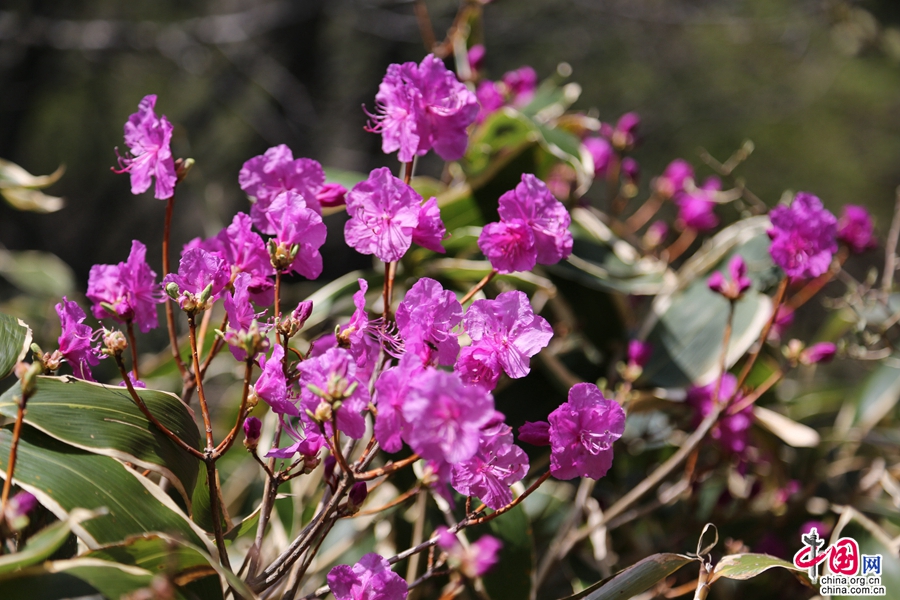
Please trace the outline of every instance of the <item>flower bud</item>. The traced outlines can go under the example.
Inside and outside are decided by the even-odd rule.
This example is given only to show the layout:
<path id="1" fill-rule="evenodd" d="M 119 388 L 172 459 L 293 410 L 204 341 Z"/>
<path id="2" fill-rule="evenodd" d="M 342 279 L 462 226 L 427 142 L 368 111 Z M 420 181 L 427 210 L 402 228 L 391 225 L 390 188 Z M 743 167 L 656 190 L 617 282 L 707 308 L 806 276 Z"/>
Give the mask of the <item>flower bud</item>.
<path id="1" fill-rule="evenodd" d="M 322 400 L 317 407 L 314 414 L 314 418 L 320 422 L 328 422 L 332 419 L 333 413 L 332 406 L 328 401 Z"/>
<path id="2" fill-rule="evenodd" d="M 173 282 L 170 282 L 165 286 L 165 290 L 167 294 L 172 300 L 177 301 L 180 294 L 180 289 L 177 283 Z"/>
<path id="3" fill-rule="evenodd" d="M 368 494 L 366 482 L 356 482 L 351 488 L 348 494 L 348 498 L 349 508 L 358 510 L 358 509 L 366 499 Z"/>
<path id="4" fill-rule="evenodd" d="M 118 354 L 124 351 L 128 346 L 127 340 L 124 334 L 118 330 L 104 330 L 103 338 L 103 342 L 105 349 L 105 353 L 112 355 Z"/>
<path id="5" fill-rule="evenodd" d="M 313 310 L 313 302 L 308 300 L 299 303 L 296 309 L 291 314 L 295 326 L 298 330 L 301 329 L 310 316 Z"/>
<path id="6" fill-rule="evenodd" d="M 643 237 L 643 243 L 645 247 L 651 250 L 660 246 L 665 240 L 669 231 L 669 227 L 666 222 L 659 220 L 652 223 L 648 228 Z"/>
<path id="7" fill-rule="evenodd" d="M 195 160 L 191 158 L 183 159 L 180 158 L 175 161 L 175 169 L 178 184 L 179 183 L 184 180 L 187 175 L 195 164 Z"/>
<path id="8" fill-rule="evenodd" d="M 326 480 L 332 479 L 334 477 L 334 473 L 336 462 L 336 458 L 332 455 L 328 455 L 324 460 L 323 471 L 324 471 L 323 475 Z"/>
<path id="9" fill-rule="evenodd" d="M 58 350 L 55 350 L 51 353 L 44 353 L 41 358 L 42 363 L 46 372 L 52 372 L 58 370 L 63 359 L 62 353 Z"/>
<path id="10" fill-rule="evenodd" d="M 260 439 L 262 423 L 257 417 L 247 417 L 244 422 L 243 427 L 245 435 L 244 446 L 251 452 L 256 450 Z"/>
<path id="11" fill-rule="evenodd" d="M 28 525 L 29 521 L 28 514 L 35 509 L 38 504 L 37 498 L 27 491 L 21 491 L 11 498 L 10 498 L 3 516 L 9 528 L 15 531 L 20 531 Z"/>
<path id="12" fill-rule="evenodd" d="M 828 342 L 823 342 L 814 344 L 803 351 L 800 355 L 799 360 L 801 364 L 807 365 L 811 365 L 823 362 L 830 362 L 834 357 L 836 353 L 836 348 L 835 344 Z"/>
<path id="13" fill-rule="evenodd" d="M 316 198 L 322 207 L 337 207 L 345 205 L 347 190 L 344 186 L 336 183 L 326 183 L 316 194 Z"/>

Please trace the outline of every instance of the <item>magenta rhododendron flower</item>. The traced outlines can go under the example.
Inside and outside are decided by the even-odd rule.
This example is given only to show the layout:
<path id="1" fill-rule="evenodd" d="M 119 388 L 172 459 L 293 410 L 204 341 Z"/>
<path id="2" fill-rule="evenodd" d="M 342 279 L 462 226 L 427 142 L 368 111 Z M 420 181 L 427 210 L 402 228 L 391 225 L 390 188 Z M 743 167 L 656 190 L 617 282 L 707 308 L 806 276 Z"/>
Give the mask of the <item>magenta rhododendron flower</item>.
<path id="1" fill-rule="evenodd" d="M 241 189 L 256 200 L 251 209 L 251 215 L 255 224 L 263 222 L 265 211 L 278 194 L 287 191 L 291 191 L 302 196 L 309 207 L 317 213 L 322 213 L 317 196 L 325 184 L 325 172 L 317 161 L 306 158 L 294 159 L 292 152 L 288 146 L 282 144 L 268 149 L 264 154 L 252 158 L 245 162 L 239 174 L 239 182 Z"/>
<path id="2" fill-rule="evenodd" d="M 406 352 L 415 354 L 425 364 L 453 365 L 459 352 L 459 343 L 453 330 L 462 322 L 462 308 L 453 291 L 446 290 L 435 280 L 423 277 L 412 286 L 398 307 L 396 313 L 396 322 L 404 342 Z"/>
<path id="3" fill-rule="evenodd" d="M 439 246 L 444 233 L 436 203 L 431 204 L 431 200 L 423 206 L 421 197 L 409 186 L 391 174 L 390 169 L 383 167 L 372 171 L 368 179 L 357 184 L 347 195 L 347 210 L 351 217 L 345 225 L 345 238 L 348 244 L 362 254 L 372 254 L 386 262 L 396 261 L 406 253 L 415 236 L 418 242 L 432 250 Z"/>
<path id="4" fill-rule="evenodd" d="M 605 398 L 595 384 L 581 383 L 574 386 L 569 391 L 568 400 L 549 415 L 549 434 L 551 449 L 551 463 L 550 470 L 553 476 L 559 479 L 570 479 L 581 476 L 596 479 L 603 477 L 612 465 L 613 455 L 613 443 L 622 436 L 625 425 L 625 412 L 617 402 Z"/>
<path id="5" fill-rule="evenodd" d="M 711 435 L 727 451 L 738 454 L 742 453 L 747 445 L 748 433 L 753 421 L 752 405 L 749 405 L 735 414 L 730 414 L 726 407 L 717 423 L 711 431 Z M 714 381 L 703 387 L 693 386 L 688 389 L 687 396 L 687 403 L 695 409 L 694 424 L 698 425 L 712 410 L 715 391 L 718 382 Z M 724 373 L 720 386 L 717 401 L 728 406 L 735 404 L 742 398 L 737 389 L 737 379 L 732 373 Z"/>
<path id="6" fill-rule="evenodd" d="M 412 235 L 412 242 L 427 249 L 443 254 L 447 251 L 442 247 L 442 242 L 446 234 L 446 229 L 441 219 L 440 210 L 438 206 L 436 197 L 432 197 L 419 208 L 418 221 Z"/>
<path id="7" fill-rule="evenodd" d="M 382 134 L 382 150 L 389 154 L 397 151 L 400 162 L 411 162 L 414 156 L 426 154 L 432 147 L 443 160 L 457 160 L 464 155 L 468 139 L 466 128 L 475 120 L 478 112 L 478 105 L 475 95 L 446 68 L 441 60 L 430 54 L 418 65 L 412 62 L 390 65 L 376 95 L 377 114 L 373 115 L 369 130 Z"/>
<path id="8" fill-rule="evenodd" d="M 270 405 L 273 411 L 281 415 L 299 416 L 300 412 L 296 405 L 295 399 L 289 397 L 288 385 L 283 366 L 284 350 L 281 345 L 275 343 L 270 358 L 260 355 L 260 364 L 262 371 L 255 385 L 256 395 Z"/>
<path id="9" fill-rule="evenodd" d="M 92 346 L 92 327 L 82 323 L 87 316 L 75 301 L 69 301 L 64 296 L 61 303 L 57 304 L 55 308 L 60 320 L 62 330 L 58 339 L 59 351 L 72 367 L 74 375 L 79 378 L 90 381 L 95 381 L 89 367 L 99 364 L 99 358 L 95 350 Z"/>
<path id="10" fill-rule="evenodd" d="M 374 426 L 374 433 L 377 441 L 386 452 L 398 452 L 402 447 L 402 435 L 407 425 L 403 415 L 402 409 L 413 379 L 424 370 L 421 360 L 414 354 L 405 354 L 400 360 L 398 365 L 384 371 L 375 383 L 375 401 L 378 411 Z"/>
<path id="11" fill-rule="evenodd" d="M 837 221 L 833 214 L 824 208 L 818 197 L 805 192 L 798 192 L 790 206 L 777 206 L 770 211 L 770 219 L 773 227 L 767 232 L 772 241 L 770 248 L 770 253 L 775 263 L 784 270 L 788 277 L 792 279 L 815 278 L 825 273 L 830 267 L 833 255 L 838 250 L 836 238 Z"/>
<path id="12" fill-rule="evenodd" d="M 656 193 L 666 198 L 670 198 L 685 190 L 685 184 L 688 179 L 693 179 L 694 175 L 693 167 L 686 161 L 682 159 L 676 159 L 668 165 L 661 176 L 656 180 L 655 185 Z"/>
<path id="13" fill-rule="evenodd" d="M 474 345 L 463 348 L 454 367 L 455 371 L 466 384 L 473 385 L 478 385 L 489 391 L 495 388 L 502 370 L 498 358 L 498 354 L 489 346 Z"/>
<path id="14" fill-rule="evenodd" d="M 404 431 L 404 438 L 413 450 L 428 460 L 455 464 L 471 458 L 478 450 L 481 428 L 493 418 L 494 401 L 490 393 L 479 387 L 465 385 L 456 373 L 434 370 L 427 370 L 414 377 L 402 408 L 402 415 L 406 422 L 416 424 Z"/>
<path id="15" fill-rule="evenodd" d="M 589 137 L 582 142 L 594 161 L 594 176 L 597 178 L 604 178 L 614 157 L 614 151 L 610 143 L 604 137 Z"/>
<path id="16" fill-rule="evenodd" d="M 477 497 L 489 507 L 496 510 L 512 502 L 510 486 L 524 478 L 528 471 L 529 462 L 526 453 L 513 443 L 512 428 L 501 422 L 481 430 L 478 451 L 470 458 L 452 466 L 451 475 L 451 484 L 455 490 L 464 495 Z"/>
<path id="17" fill-rule="evenodd" d="M 274 235 L 274 244 L 287 250 L 296 248 L 296 255 L 287 270 L 298 273 L 309 279 L 315 279 L 321 274 L 323 266 L 322 259 L 319 249 L 325 242 L 327 230 L 320 215 L 309 207 L 303 196 L 292 191 L 284 191 L 274 197 L 265 212 L 266 228 L 258 226 L 262 232 Z"/>
<path id="18" fill-rule="evenodd" d="M 209 296 L 207 304 L 214 302 L 220 295 L 229 281 L 229 273 L 225 261 L 216 253 L 211 253 L 199 248 L 192 248 L 183 253 L 179 263 L 179 269 L 177 273 L 170 273 L 162 280 L 165 287 L 174 282 L 179 287 L 178 302 L 183 309 L 207 308 L 199 302 L 202 295 L 209 288 Z"/>
<path id="19" fill-rule="evenodd" d="M 502 78 L 502 82 L 507 88 L 511 104 L 515 107 L 519 108 L 528 104 L 534 96 L 535 91 L 537 87 L 537 75 L 534 69 L 529 66 L 523 66 L 518 69 L 505 73 Z"/>
<path id="20" fill-rule="evenodd" d="M 381 556 L 375 553 L 370 553 L 363 556 L 357 564 L 352 567 L 348 565 L 339 565 L 331 569 L 327 577 L 329 587 L 336 600 L 406 600 L 408 592 L 405 580 L 391 570 L 388 562 Z"/>
<path id="21" fill-rule="evenodd" d="M 250 277 L 248 289 L 254 302 L 260 305 L 268 305 L 272 303 L 274 294 L 274 284 L 271 278 L 276 274 L 265 244 L 261 236 L 252 230 L 252 222 L 249 215 L 240 212 L 235 215 L 231 224 L 219 232 L 213 240 L 209 240 L 207 251 L 217 251 L 230 268 L 232 281 L 238 273 L 247 273 Z"/>
<path id="22" fill-rule="evenodd" d="M 447 552 L 451 566 L 459 571 L 465 576 L 471 579 L 483 576 L 499 561 L 499 554 L 503 544 L 499 539 L 489 535 L 484 535 L 475 542 L 466 547 L 462 545 L 456 535 L 450 532 L 448 528 L 441 526 L 435 530 L 435 535 L 439 538 L 438 543 L 441 549 Z"/>
<path id="23" fill-rule="evenodd" d="M 476 94 L 480 109 L 475 122 L 481 123 L 490 115 L 497 111 L 504 106 L 506 102 L 503 88 L 499 83 L 488 80 L 484 80 L 477 85 Z"/>
<path id="24" fill-rule="evenodd" d="M 505 274 L 521 271 L 530 271 L 537 263 L 537 254 L 533 232 L 526 221 L 519 219 L 489 223 L 484 226 L 478 240 L 479 247 L 492 266 L 498 273 Z"/>
<path id="25" fill-rule="evenodd" d="M 242 335 L 248 333 L 254 322 L 258 320 L 264 315 L 265 311 L 255 312 L 251 304 L 249 288 L 251 277 L 248 273 L 240 273 L 234 281 L 234 293 L 225 291 L 223 303 L 228 319 L 228 328 L 224 335 L 225 341 L 229 343 L 229 349 L 236 360 L 243 361 L 247 359 L 247 352 L 243 347 L 241 340 Z M 257 327 L 264 333 L 267 327 Z"/>
<path id="26" fill-rule="evenodd" d="M 163 299 L 156 281 L 156 274 L 150 268 L 146 261 L 146 247 L 140 242 L 134 239 L 128 260 L 117 265 L 94 265 L 89 273 L 87 298 L 93 302 L 92 311 L 95 317 L 99 319 L 109 317 L 121 322 L 134 322 L 144 333 L 158 326 L 158 320 L 156 307 Z M 108 307 L 112 308 L 113 312 L 108 311 Z"/>
<path id="27" fill-rule="evenodd" d="M 323 403 L 331 404 L 338 430 L 355 439 L 363 437 L 365 430 L 365 420 L 362 414 L 370 401 L 367 382 L 358 380 L 356 362 L 347 350 L 340 348 L 331 348 L 321 355 L 306 359 L 297 367 L 300 372 L 301 398 L 303 407 L 316 415 L 321 416 L 320 407 Z M 323 419 L 328 435 L 332 435 L 331 418 L 326 415 Z M 340 400 L 340 408 L 334 408 L 334 400 Z M 321 397 L 320 392 L 325 394 L 325 398 Z"/>
<path id="28" fill-rule="evenodd" d="M 709 289 L 731 300 L 737 300 L 751 287 L 752 281 L 746 276 L 747 270 L 746 264 L 740 255 L 735 255 L 728 264 L 729 279 L 726 279 L 721 271 L 714 272 L 707 281 Z"/>
<path id="29" fill-rule="evenodd" d="M 530 371 L 529 359 L 547 345 L 553 334 L 552 329 L 546 319 L 534 314 L 527 296 L 518 290 L 501 293 L 495 300 L 478 300 L 471 305 L 464 317 L 464 328 L 473 341 L 473 345 L 490 351 L 497 356 L 497 360 L 507 374 L 513 378 L 524 377 Z"/>
<path id="30" fill-rule="evenodd" d="M 870 215 L 864 207 L 855 205 L 845 205 L 837 225 L 837 239 L 847 245 L 853 253 L 860 253 L 877 247 L 877 241 L 873 232 L 874 226 Z"/>
<path id="31" fill-rule="evenodd" d="M 148 95 L 143 98 L 139 104 L 138 112 L 131 115 L 124 127 L 124 137 L 130 151 L 130 156 L 119 156 L 120 172 L 130 173 L 132 193 L 136 195 L 147 191 L 151 184 L 151 178 L 155 179 L 154 196 L 158 199 L 167 199 L 173 196 L 177 178 L 170 146 L 173 127 L 165 116 L 156 117 L 154 107 L 157 99 L 156 95 Z"/>
<path id="32" fill-rule="evenodd" d="M 683 191 L 675 195 L 675 202 L 679 209 L 678 217 L 686 227 L 701 232 L 713 229 L 718 225 L 719 220 L 714 211 L 716 203 L 713 199 L 715 192 L 721 190 L 721 181 L 715 177 L 709 177 L 702 186 L 689 192 Z"/>
<path id="33" fill-rule="evenodd" d="M 523 174 L 516 188 L 505 193 L 499 198 L 499 213 L 501 220 L 509 222 L 519 218 L 531 227 L 534 237 L 538 264 L 553 265 L 571 255 L 573 239 L 568 229 L 571 219 L 567 210 L 550 192 L 545 184 L 532 174 Z"/>

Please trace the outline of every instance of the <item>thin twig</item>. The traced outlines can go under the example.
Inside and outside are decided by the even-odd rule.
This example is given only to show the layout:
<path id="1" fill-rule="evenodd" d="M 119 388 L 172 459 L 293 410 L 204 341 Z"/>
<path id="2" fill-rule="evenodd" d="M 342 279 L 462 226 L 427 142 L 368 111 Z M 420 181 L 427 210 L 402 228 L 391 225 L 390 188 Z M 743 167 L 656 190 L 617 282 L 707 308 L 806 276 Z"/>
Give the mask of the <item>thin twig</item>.
<path id="1" fill-rule="evenodd" d="M 250 381 L 252 377 L 252 372 L 254 364 L 252 356 L 249 356 L 245 362 L 245 370 L 241 402 L 236 422 L 233 428 L 216 448 L 214 454 L 216 459 L 228 451 L 236 438 L 237 434 L 244 422 L 249 395 Z"/>
<path id="2" fill-rule="evenodd" d="M 135 381 L 139 381 L 138 359 L 136 339 L 135 338 L 133 324 L 133 319 L 128 319 L 126 322 L 126 327 L 132 362 L 132 370 Z"/>
<path id="3" fill-rule="evenodd" d="M 772 314 L 762 331 L 757 346 L 743 367 L 737 381 L 736 390 L 740 390 L 750 373 L 755 363 L 765 344 L 772 327 L 777 318 L 778 310 L 785 297 L 788 284 L 788 279 L 784 278 L 779 285 L 773 304 Z"/>
<path id="4" fill-rule="evenodd" d="M 885 252 L 885 263 L 884 272 L 882 278 L 882 291 L 885 296 L 889 294 L 893 286 L 893 280 L 896 269 L 896 265 L 898 240 L 900 240 L 900 187 L 898 187 L 896 193 L 896 198 L 894 214 L 886 243 Z"/>
<path id="5" fill-rule="evenodd" d="M 460 304 L 464 304 L 470 300 L 474 295 L 488 284 L 498 273 L 497 271 L 492 269 L 492 271 L 486 275 L 460 299 Z"/>
<path id="6" fill-rule="evenodd" d="M 389 463 L 385 466 L 368 471 L 353 474 L 354 481 L 367 481 L 393 473 L 419 460 L 420 456 L 418 454 L 414 454 L 409 457 L 398 461 Z"/>
<path id="7" fill-rule="evenodd" d="M 630 232 L 635 232 L 642 228 L 661 208 L 663 201 L 663 197 L 654 192 L 640 208 L 625 221 L 625 225 Z"/>
<path id="8" fill-rule="evenodd" d="M 18 403 L 18 410 L 10 445 L 10 450 L 7 464 L 6 475 L 0 500 L 0 523 L 5 517 L 8 500 L 17 459 L 17 449 L 24 419 L 25 409 L 27 399 L 23 394 Z"/>
<path id="9" fill-rule="evenodd" d="M 177 445 L 184 450 L 193 456 L 202 460 L 205 458 L 205 454 L 199 450 L 188 444 L 177 435 L 166 427 L 151 413 L 146 405 L 137 393 L 129 377 L 120 353 L 116 353 L 115 358 L 116 362 L 127 389 L 133 400 L 137 406 L 149 421 Z"/>
<path id="10" fill-rule="evenodd" d="M 167 296 L 165 302 L 165 306 L 168 330 L 172 354 L 182 378 L 185 383 L 190 380 L 190 374 L 183 361 L 179 351 L 176 328 L 173 300 Z M 162 243 L 162 275 L 163 279 L 170 273 L 169 252 L 169 242 L 172 217 L 174 206 L 174 193 L 167 201 L 164 228 L 164 233 Z"/>
<path id="11" fill-rule="evenodd" d="M 208 405 L 205 396 L 202 378 L 196 379 L 198 397 L 206 433 L 206 446 L 207 452 L 213 452 L 215 449 L 215 444 L 213 438 L 213 433 Z M 200 369 L 197 342 L 195 316 L 189 313 L 188 317 L 189 331 L 189 335 L 194 373 L 199 373 Z"/>

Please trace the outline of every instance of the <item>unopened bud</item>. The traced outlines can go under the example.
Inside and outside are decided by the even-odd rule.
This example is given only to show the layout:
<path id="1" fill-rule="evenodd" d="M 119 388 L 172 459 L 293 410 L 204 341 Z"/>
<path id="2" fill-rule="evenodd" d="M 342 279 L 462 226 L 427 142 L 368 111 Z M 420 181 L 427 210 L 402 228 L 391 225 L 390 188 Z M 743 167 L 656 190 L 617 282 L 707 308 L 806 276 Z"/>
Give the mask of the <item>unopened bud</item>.
<path id="1" fill-rule="evenodd" d="M 177 181 L 179 183 L 183 181 L 194 165 L 196 161 L 192 158 L 181 159 L 180 158 L 175 161 L 175 165 Z"/>
<path id="2" fill-rule="evenodd" d="M 105 347 L 109 354 L 113 355 L 121 353 L 127 348 L 128 344 L 126 337 L 120 330 L 104 330 L 103 341 Z"/>
<path id="3" fill-rule="evenodd" d="M 350 510 L 358 510 L 362 505 L 366 499 L 368 494 L 367 487 L 365 482 L 356 482 L 351 488 L 348 494 L 348 502 Z"/>
<path id="4" fill-rule="evenodd" d="M 64 358 L 62 354 L 59 350 L 55 350 L 51 353 L 46 353 L 40 358 L 46 372 L 52 372 L 58 370 L 63 359 Z"/>
<path id="5" fill-rule="evenodd" d="M 20 400 L 22 407 L 27 400 L 34 392 L 37 377 L 43 373 L 43 365 L 39 362 L 28 364 L 26 369 L 21 373 L 20 382 L 21 395 Z"/>
<path id="6" fill-rule="evenodd" d="M 323 471 L 325 472 L 323 473 L 325 480 L 334 478 L 334 473 L 336 462 L 336 458 L 332 455 L 328 455 L 324 460 Z"/>
<path id="7" fill-rule="evenodd" d="M 789 361 L 794 362 L 799 361 L 801 353 L 803 352 L 805 345 L 800 339 L 791 339 L 783 349 L 783 354 Z"/>
<path id="8" fill-rule="evenodd" d="M 308 300 L 299 303 L 296 309 L 292 313 L 292 318 L 294 322 L 294 325 L 298 330 L 301 329 L 310 316 L 313 310 L 313 302 Z"/>
<path id="9" fill-rule="evenodd" d="M 199 303 L 203 308 L 207 304 L 211 296 L 213 284 L 209 283 L 204 289 L 201 293 L 199 299 Z"/>
<path id="10" fill-rule="evenodd" d="M 255 417 L 248 417 L 244 422 L 243 427 L 245 435 L 244 446 L 251 451 L 255 451 L 259 443 L 261 432 L 261 421 Z"/>
<path id="11" fill-rule="evenodd" d="M 326 401 L 322 400 L 317 407 L 314 414 L 315 419 L 319 422 L 327 422 L 332 419 L 333 413 L 332 405 Z"/>
<path id="12" fill-rule="evenodd" d="M 823 362 L 829 362 L 834 358 L 837 349 L 834 343 L 826 342 L 821 342 L 813 345 L 805 349 L 800 355 L 799 360 L 801 364 L 807 365 L 811 365 Z"/>
<path id="13" fill-rule="evenodd" d="M 180 294 L 180 289 L 177 283 L 173 281 L 165 285 L 165 290 L 168 296 L 173 300 L 177 301 Z"/>

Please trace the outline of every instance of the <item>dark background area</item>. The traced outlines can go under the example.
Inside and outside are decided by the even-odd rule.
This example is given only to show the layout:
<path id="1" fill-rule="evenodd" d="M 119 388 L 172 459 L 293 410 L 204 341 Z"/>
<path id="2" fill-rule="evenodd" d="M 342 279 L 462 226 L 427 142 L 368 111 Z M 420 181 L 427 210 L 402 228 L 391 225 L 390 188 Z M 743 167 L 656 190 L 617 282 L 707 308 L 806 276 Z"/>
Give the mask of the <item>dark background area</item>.
<path id="1" fill-rule="evenodd" d="M 196 159 L 196 167 L 178 193 L 174 247 L 196 235 L 211 235 L 247 205 L 236 179 L 242 162 L 277 143 L 288 143 L 295 155 L 316 158 L 326 167 L 364 171 L 396 161 L 380 152 L 380 137 L 364 131 L 363 103 L 372 108 L 379 81 L 389 63 L 420 59 L 425 53 L 412 2 L 391 0 L 217 1 L 10 1 L 0 8 L 0 155 L 39 175 L 66 164 L 66 174 L 48 193 L 66 197 L 66 208 L 52 215 L 25 214 L 0 205 L 0 243 L 10 249 L 39 249 L 56 253 L 72 266 L 82 290 L 91 264 L 123 261 L 133 238 L 144 240 L 156 270 L 165 204 L 148 194 L 132 197 L 127 176 L 111 174 L 115 145 L 123 149 L 122 125 L 144 94 L 158 94 L 157 110 L 175 123 L 173 152 Z M 752 190 L 773 205 L 787 188 L 814 191 L 834 210 L 849 202 L 868 205 L 885 233 L 900 172 L 900 10 L 894 2 L 782 0 L 498 0 L 484 7 L 484 29 L 472 35 L 487 45 L 486 73 L 493 78 L 522 65 L 533 65 L 541 79 L 553 75 L 559 62 L 568 61 L 584 91 L 576 106 L 610 122 L 629 109 L 641 113 L 643 143 L 635 155 L 642 165 L 644 187 L 672 158 L 685 157 L 699 167 L 698 178 L 709 174 L 697 157 L 701 147 L 723 160 L 747 138 L 757 147 L 741 172 Z M 451 23 L 459 3 L 449 0 L 426 0 L 438 38 Z M 325 278 L 347 270 L 346 257 L 331 261 L 325 247 Z M 420 172 L 438 175 L 442 166 L 431 156 L 420 164 Z"/>

